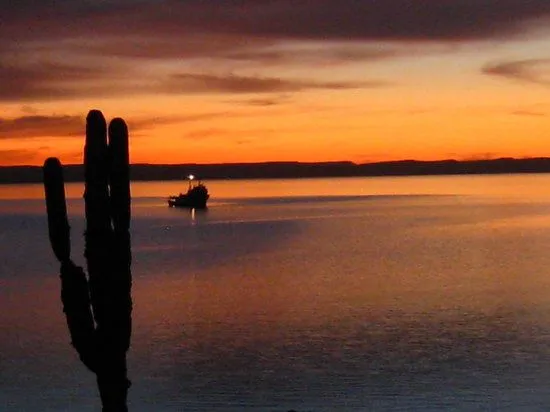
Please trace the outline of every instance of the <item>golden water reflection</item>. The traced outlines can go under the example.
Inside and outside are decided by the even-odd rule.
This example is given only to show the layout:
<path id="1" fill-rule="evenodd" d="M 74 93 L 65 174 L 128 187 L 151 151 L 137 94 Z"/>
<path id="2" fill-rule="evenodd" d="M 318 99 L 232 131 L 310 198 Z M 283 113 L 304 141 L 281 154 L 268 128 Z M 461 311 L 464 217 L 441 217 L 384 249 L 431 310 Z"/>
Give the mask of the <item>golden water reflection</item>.
<path id="1" fill-rule="evenodd" d="M 417 176 L 328 178 L 245 180 L 214 180 L 206 182 L 214 199 L 309 196 L 350 196 L 431 194 L 432 195 L 474 195 L 525 198 L 550 198 L 550 174 L 500 174 L 496 175 Z M 172 181 L 132 181 L 132 197 L 158 197 L 165 198 L 173 194 L 179 193 L 186 188 L 186 182 Z M 43 199 L 44 195 L 42 184 L 1 184 L 0 189 L 0 199 Z M 66 188 L 67 198 L 82 198 L 83 190 L 83 183 L 67 183 Z"/>
<path id="2" fill-rule="evenodd" d="M 253 335 L 269 336 L 278 330 L 315 328 L 349 321 L 370 322 L 393 313 L 424 314 L 437 318 L 463 313 L 495 314 L 504 308 L 547 307 L 550 300 L 550 259 L 545 251 L 550 247 L 550 232 L 542 228 L 535 230 L 532 226 L 532 219 L 549 219 L 543 216 L 535 217 L 519 213 L 519 209 L 498 209 L 490 205 L 472 207 L 461 204 L 447 207 L 444 211 L 435 205 L 416 208 L 410 213 L 410 204 L 391 209 L 372 209 L 372 214 L 366 213 L 359 219 L 354 215 L 330 219 L 301 221 L 299 230 L 289 237 L 284 237 L 265 250 L 257 250 L 246 256 L 233 256 L 211 267 L 195 260 L 193 253 L 186 254 L 181 266 L 164 267 L 163 275 L 144 280 L 143 292 L 136 290 L 137 298 L 145 309 L 143 323 L 154 323 L 153 319 L 169 319 L 170 324 L 194 329 L 196 333 L 211 326 L 246 329 Z M 246 237 L 237 238 L 233 241 L 246 243 Z M 225 244 L 224 249 L 232 249 L 232 244 Z"/>
<path id="3" fill-rule="evenodd" d="M 522 177 L 474 177 L 467 188 L 462 177 L 402 179 L 396 187 L 384 186 L 393 180 L 362 179 L 345 181 L 339 196 L 330 196 L 334 182 L 291 181 L 267 182 L 263 190 L 245 182 L 217 186 L 230 201 L 219 202 L 205 213 L 168 209 L 160 198 L 136 197 L 132 226 L 133 260 L 134 329 L 129 364 L 133 385 L 130 393 L 133 410 L 245 411 L 290 410 L 463 410 L 465 405 L 478 405 L 481 410 L 498 410 L 504 393 L 511 410 L 543 410 L 550 400 L 546 386 L 550 373 L 550 202 L 545 192 L 546 176 Z M 0 266 L 0 394 L 13 393 L 23 410 L 33 410 L 48 398 L 52 410 L 72 410 L 66 400 L 81 397 L 58 391 L 81 382 L 91 390 L 78 389 L 93 407 L 96 396 L 93 378 L 84 370 L 70 344 L 59 300 L 58 268 L 48 244 L 42 199 L 2 200 Z M 84 222 L 81 198 L 70 200 L 74 258 L 82 264 Z M 379 194 L 391 190 L 425 194 L 439 189 L 441 196 L 358 196 L 360 186 L 367 188 L 373 181 L 380 182 Z M 136 185 L 144 193 L 165 193 L 173 183 Z M 301 191 L 282 200 L 274 196 L 290 184 Z M 468 195 L 458 195 L 460 186 L 470 191 Z M 481 194 L 482 185 L 492 189 Z"/>

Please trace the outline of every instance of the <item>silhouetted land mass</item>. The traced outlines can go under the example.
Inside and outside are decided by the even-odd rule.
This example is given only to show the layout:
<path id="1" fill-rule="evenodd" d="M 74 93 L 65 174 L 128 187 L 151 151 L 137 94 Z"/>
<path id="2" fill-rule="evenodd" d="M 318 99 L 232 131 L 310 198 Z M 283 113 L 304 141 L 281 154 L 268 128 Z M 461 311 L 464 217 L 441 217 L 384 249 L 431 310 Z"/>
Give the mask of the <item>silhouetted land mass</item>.
<path id="1" fill-rule="evenodd" d="M 506 158 L 497 159 L 462 161 L 453 160 L 427 161 L 408 160 L 359 164 L 351 162 L 325 162 L 313 163 L 291 162 L 241 163 L 164 165 L 150 164 L 132 164 L 130 168 L 131 181 L 181 180 L 191 173 L 203 179 L 259 179 L 282 178 L 333 177 L 431 175 L 484 174 L 523 173 L 550 173 L 550 158 L 528 158 L 524 159 Z M 0 168 L 0 183 L 38 183 L 42 181 L 42 171 L 40 166 L 9 166 Z M 83 181 L 83 165 L 68 165 L 64 167 L 65 181 L 72 182 Z"/>

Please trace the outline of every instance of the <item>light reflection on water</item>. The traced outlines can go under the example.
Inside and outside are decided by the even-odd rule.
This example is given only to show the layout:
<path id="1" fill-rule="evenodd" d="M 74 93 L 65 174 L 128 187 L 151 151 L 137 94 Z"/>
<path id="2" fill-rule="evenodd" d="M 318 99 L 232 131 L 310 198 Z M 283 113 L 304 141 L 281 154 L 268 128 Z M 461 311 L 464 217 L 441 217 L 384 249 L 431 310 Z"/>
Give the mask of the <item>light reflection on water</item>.
<path id="1" fill-rule="evenodd" d="M 498 196 L 463 195 L 358 197 L 349 192 L 326 200 L 321 193 L 279 201 L 261 196 L 216 204 L 203 214 L 166 208 L 161 198 L 135 199 L 133 225 L 135 328 L 130 357 L 131 411 L 278 411 L 515 410 L 546 410 L 550 401 L 546 383 L 550 377 L 550 229 L 550 203 L 538 192 L 522 200 L 506 190 L 505 178 Z M 33 410 L 98 410 L 95 384 L 70 347 L 60 307 L 56 264 L 47 244 L 42 201 L 0 201 L 0 283 L 0 404 L 8 411 Z M 82 201 L 76 198 L 70 203 L 74 258 L 82 264 Z M 441 178 L 435 185 L 442 187 L 457 180 Z M 529 179 L 517 187 L 532 187 Z M 415 191 L 426 195 L 424 185 Z"/>
<path id="2" fill-rule="evenodd" d="M 498 174 L 493 175 L 418 176 L 386 177 L 319 178 L 303 179 L 235 180 L 214 180 L 206 182 L 214 203 L 238 198 L 245 199 L 268 198 L 333 196 L 412 195 L 466 195 L 503 196 L 522 199 L 527 198 L 550 198 L 550 189 L 548 185 L 550 178 L 549 174 Z M 187 183 L 178 181 L 132 182 L 131 190 L 134 198 L 160 198 L 165 199 L 170 195 L 179 193 L 187 187 Z M 42 184 L 19 184 L 17 185 L 0 185 L 0 199 L 42 199 L 44 195 Z M 83 183 L 67 183 L 66 188 L 67 197 L 75 199 L 82 198 Z"/>

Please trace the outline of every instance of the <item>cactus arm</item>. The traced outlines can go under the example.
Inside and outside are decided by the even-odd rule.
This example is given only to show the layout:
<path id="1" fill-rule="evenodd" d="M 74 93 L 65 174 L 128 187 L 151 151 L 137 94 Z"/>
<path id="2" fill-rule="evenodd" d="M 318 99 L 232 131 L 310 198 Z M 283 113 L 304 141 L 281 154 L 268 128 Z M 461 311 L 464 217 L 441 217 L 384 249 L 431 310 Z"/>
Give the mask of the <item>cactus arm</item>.
<path id="1" fill-rule="evenodd" d="M 82 361 L 90 370 L 95 371 L 96 359 L 95 336 L 95 327 L 91 310 L 87 280 L 82 268 L 76 266 L 70 259 L 70 230 L 67 213 L 62 165 L 57 158 L 50 158 L 45 161 L 43 169 L 48 225 L 50 242 L 55 255 L 61 263 L 61 296 L 65 315 L 72 342 Z"/>
<path id="2" fill-rule="evenodd" d="M 95 328 L 94 322 L 91 310 L 88 283 L 86 276 L 82 268 L 77 266 L 71 261 L 61 265 L 61 297 L 72 344 L 77 351 L 81 360 L 92 372 L 97 373 L 98 355 L 96 343 Z"/>
<path id="3" fill-rule="evenodd" d="M 43 173 L 48 223 L 49 237 L 52 248 L 56 257 L 61 263 L 70 260 L 70 227 L 68 222 L 62 165 L 57 158 L 48 158 L 45 162 L 43 168 Z"/>

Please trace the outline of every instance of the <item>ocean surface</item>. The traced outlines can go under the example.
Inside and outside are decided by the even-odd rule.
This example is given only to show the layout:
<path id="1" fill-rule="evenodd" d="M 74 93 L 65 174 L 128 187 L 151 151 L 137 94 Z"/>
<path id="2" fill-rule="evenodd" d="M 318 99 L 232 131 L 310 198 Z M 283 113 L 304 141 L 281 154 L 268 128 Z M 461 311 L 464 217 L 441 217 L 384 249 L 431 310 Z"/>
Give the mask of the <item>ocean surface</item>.
<path id="1" fill-rule="evenodd" d="M 212 195 L 208 212 L 194 212 L 167 208 L 166 196 L 186 190 L 185 182 L 137 182 L 132 185 L 133 215 L 132 219 L 134 331 L 128 359 L 130 380 L 129 404 L 131 411 L 315 412 L 336 411 L 545 411 L 550 410 L 550 175 L 521 175 L 225 181 L 206 182 Z M 0 411 L 101 411 L 94 376 L 84 368 L 71 345 L 61 308 L 58 265 L 49 247 L 42 185 L 0 185 Z M 83 266 L 83 204 L 81 183 L 67 186 L 74 261 Z"/>

